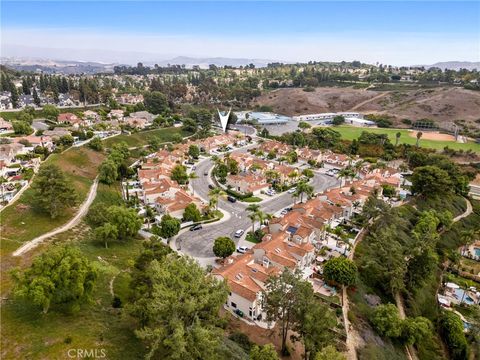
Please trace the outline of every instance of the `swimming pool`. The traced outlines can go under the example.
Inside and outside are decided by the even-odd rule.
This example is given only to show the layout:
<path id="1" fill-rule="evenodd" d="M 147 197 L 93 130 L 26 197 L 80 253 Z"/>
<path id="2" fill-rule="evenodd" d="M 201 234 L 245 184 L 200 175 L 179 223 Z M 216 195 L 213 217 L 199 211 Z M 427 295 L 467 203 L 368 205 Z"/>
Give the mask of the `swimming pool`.
<path id="1" fill-rule="evenodd" d="M 457 299 L 461 302 L 462 302 L 462 296 L 463 298 L 463 302 L 469 305 L 470 305 L 474 304 L 474 300 L 466 294 L 465 291 L 461 289 L 455 289 L 455 294 Z M 464 292 L 465 294 L 464 296 Z"/>
<path id="2" fill-rule="evenodd" d="M 475 254 L 476 256 L 480 257 L 480 248 L 474 248 Z"/>

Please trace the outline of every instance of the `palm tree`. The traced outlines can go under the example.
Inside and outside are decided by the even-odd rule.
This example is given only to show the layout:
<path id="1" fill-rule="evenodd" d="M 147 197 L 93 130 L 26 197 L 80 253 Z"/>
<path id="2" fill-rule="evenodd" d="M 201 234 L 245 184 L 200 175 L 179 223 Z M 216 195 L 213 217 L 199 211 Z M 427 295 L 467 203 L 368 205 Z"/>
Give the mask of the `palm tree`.
<path id="1" fill-rule="evenodd" d="M 148 223 L 148 229 L 150 229 L 150 227 L 151 221 L 155 219 L 155 213 L 153 209 L 149 206 L 147 205 L 145 209 L 145 218 L 147 219 Z"/>
<path id="2" fill-rule="evenodd" d="M 297 184 L 296 192 L 295 190 L 294 196 L 297 197 L 298 197 L 299 195 L 301 204 L 303 201 L 303 196 L 304 194 L 310 197 L 313 195 L 314 190 L 313 186 L 312 186 L 307 183 L 303 181 L 302 181 Z"/>
<path id="3" fill-rule="evenodd" d="M 398 146 L 398 143 L 401 136 L 401 132 L 397 132 L 395 136 L 396 136 L 396 141 L 395 146 Z"/>
<path id="4" fill-rule="evenodd" d="M 417 132 L 416 137 L 417 138 L 416 143 L 416 147 L 419 147 L 419 143 L 421 136 L 422 138 L 423 133 L 421 132 Z"/>
<path id="5" fill-rule="evenodd" d="M 218 199 L 221 194 L 223 194 L 223 191 L 219 188 L 214 188 L 209 191 L 209 206 L 215 208 L 215 210 L 218 210 Z"/>
<path id="6" fill-rule="evenodd" d="M 247 216 L 251 219 L 252 223 L 252 233 L 256 232 L 254 228 L 255 222 L 259 216 L 258 216 L 260 211 L 261 213 L 260 206 L 257 204 L 250 204 L 246 209 L 246 210 L 251 213 Z"/>

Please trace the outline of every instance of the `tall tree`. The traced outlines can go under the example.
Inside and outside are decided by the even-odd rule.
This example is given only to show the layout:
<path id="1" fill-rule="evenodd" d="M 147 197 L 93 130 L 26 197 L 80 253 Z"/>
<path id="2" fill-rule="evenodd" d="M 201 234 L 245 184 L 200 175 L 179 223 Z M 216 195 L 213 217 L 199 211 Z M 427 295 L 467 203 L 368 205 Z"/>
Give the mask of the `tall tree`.
<path id="1" fill-rule="evenodd" d="M 136 335 L 141 339 L 147 342 L 149 346 L 146 358 L 178 359 L 211 360 L 218 358 L 217 348 L 222 331 L 218 326 L 218 311 L 227 298 L 228 291 L 224 282 L 220 282 L 211 276 L 207 276 L 195 260 L 185 257 L 179 257 L 172 254 L 165 257 L 160 261 L 154 260 L 145 268 L 145 274 L 151 281 L 152 287 L 150 296 L 144 301 L 143 295 L 136 299 L 131 308 L 132 315 L 136 316 L 141 312 L 144 324 L 135 331 Z"/>
<path id="2" fill-rule="evenodd" d="M 117 165 L 112 159 L 108 158 L 104 160 L 100 166 L 99 171 L 99 181 L 108 185 L 112 184 L 117 180 L 118 176 L 117 168 L 119 167 Z"/>
<path id="3" fill-rule="evenodd" d="M 303 196 L 306 195 L 309 197 L 313 195 L 314 189 L 313 187 L 306 182 L 304 181 L 302 181 L 297 184 L 295 193 L 294 194 L 295 197 L 300 197 L 300 202 L 303 202 Z"/>
<path id="4" fill-rule="evenodd" d="M 286 355 L 287 349 L 286 345 L 288 332 L 296 327 L 299 320 L 298 313 L 302 297 L 306 291 L 305 287 L 311 287 L 310 283 L 303 281 L 299 270 L 292 271 L 286 267 L 280 275 L 271 277 L 265 282 L 265 290 L 263 293 L 263 305 L 266 315 L 266 320 L 270 322 L 274 321 L 278 324 L 282 341 L 281 352 Z"/>
<path id="5" fill-rule="evenodd" d="M 166 97 L 163 93 L 156 91 L 151 92 L 144 93 L 144 102 L 146 109 L 150 112 L 154 114 L 162 114 L 167 113 L 169 109 L 168 102 Z"/>
<path id="6" fill-rule="evenodd" d="M 59 167 L 53 164 L 44 164 L 41 167 L 31 186 L 32 188 L 36 204 L 40 209 L 49 213 L 52 219 L 58 216 L 68 208 L 74 206 L 77 202 L 77 195 L 71 183 L 67 179 Z"/>
<path id="7" fill-rule="evenodd" d="M 36 88 L 33 88 L 33 100 L 36 106 L 39 107 L 41 104 L 41 102 L 37 92 Z"/>
<path id="8" fill-rule="evenodd" d="M 170 178 L 178 183 L 178 184 L 182 185 L 187 183 L 188 179 L 188 175 L 186 171 L 186 167 L 182 165 L 176 165 L 172 170 Z"/>
<path id="9" fill-rule="evenodd" d="M 160 227 L 158 229 L 154 227 L 154 233 L 157 235 L 169 240 L 174 236 L 177 235 L 180 230 L 180 221 L 177 219 L 168 214 L 164 214 L 166 215 L 163 215 L 160 223 Z"/>

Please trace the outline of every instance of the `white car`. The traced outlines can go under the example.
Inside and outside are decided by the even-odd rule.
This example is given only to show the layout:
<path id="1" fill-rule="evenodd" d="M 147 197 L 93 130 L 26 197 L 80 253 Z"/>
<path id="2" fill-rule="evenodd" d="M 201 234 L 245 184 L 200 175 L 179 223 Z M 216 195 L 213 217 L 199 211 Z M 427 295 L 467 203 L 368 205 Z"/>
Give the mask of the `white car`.
<path id="1" fill-rule="evenodd" d="M 282 210 L 280 214 L 282 215 L 286 215 L 288 212 L 289 211 L 285 209 L 283 210 Z"/>
<path id="2" fill-rule="evenodd" d="M 241 246 L 237 248 L 237 252 L 242 253 L 242 254 L 247 252 L 249 249 L 249 248 L 245 246 Z"/>
<path id="3" fill-rule="evenodd" d="M 296 188 L 291 188 L 287 191 L 289 194 L 293 194 L 296 190 Z"/>
<path id="4" fill-rule="evenodd" d="M 234 235 L 235 238 L 239 238 L 244 234 L 244 230 L 240 229 L 241 230 L 237 230 Z"/>

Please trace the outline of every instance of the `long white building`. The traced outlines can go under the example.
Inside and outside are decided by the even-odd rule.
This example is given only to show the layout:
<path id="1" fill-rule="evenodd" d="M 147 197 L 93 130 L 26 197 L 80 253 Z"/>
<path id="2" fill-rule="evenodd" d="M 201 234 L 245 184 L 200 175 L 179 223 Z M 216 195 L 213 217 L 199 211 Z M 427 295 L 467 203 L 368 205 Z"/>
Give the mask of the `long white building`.
<path id="1" fill-rule="evenodd" d="M 332 120 L 336 116 L 342 116 L 346 118 L 352 118 L 363 119 L 363 114 L 362 114 L 355 112 L 340 112 L 336 113 L 323 113 L 311 114 L 294 116 L 292 120 L 301 121 L 319 121 Z"/>

